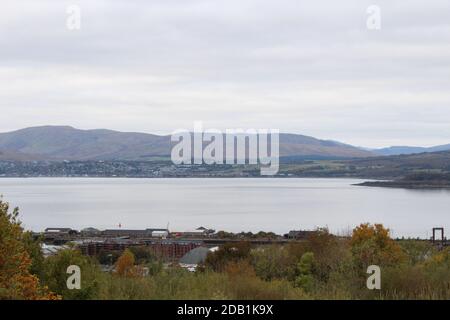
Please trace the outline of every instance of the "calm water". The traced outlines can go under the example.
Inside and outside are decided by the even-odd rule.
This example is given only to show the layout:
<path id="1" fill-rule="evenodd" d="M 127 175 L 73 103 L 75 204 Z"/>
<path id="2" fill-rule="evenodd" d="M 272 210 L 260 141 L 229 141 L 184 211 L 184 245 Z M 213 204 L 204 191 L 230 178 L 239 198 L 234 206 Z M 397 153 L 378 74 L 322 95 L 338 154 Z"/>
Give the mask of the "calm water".
<path id="1" fill-rule="evenodd" d="M 432 226 L 450 227 L 450 191 L 418 191 L 351 186 L 361 180 L 347 179 L 159 179 L 93 178 L 0 178 L 0 192 L 11 205 L 20 207 L 22 220 L 26 227 L 37 231 L 49 227 L 70 227 L 78 229 L 90 226 L 98 228 L 116 228 L 120 222 L 123 228 L 166 227 L 169 222 L 171 231 L 179 231 L 196 228 L 201 225 L 219 230 L 240 231 L 271 230 L 282 234 L 292 229 L 310 229 L 319 226 L 328 226 L 332 232 L 344 232 L 362 222 L 381 222 L 392 229 L 395 236 L 411 236 L 430 237 Z"/>

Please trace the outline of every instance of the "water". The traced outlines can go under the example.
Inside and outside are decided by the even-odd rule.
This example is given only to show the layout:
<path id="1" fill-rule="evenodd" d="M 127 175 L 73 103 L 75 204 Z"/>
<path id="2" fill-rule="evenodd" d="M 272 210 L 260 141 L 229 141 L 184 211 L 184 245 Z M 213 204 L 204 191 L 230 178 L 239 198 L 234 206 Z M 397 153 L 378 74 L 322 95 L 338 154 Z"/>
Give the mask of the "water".
<path id="1" fill-rule="evenodd" d="M 214 179 L 137 179 L 115 178 L 0 178 L 0 192 L 11 205 L 20 207 L 20 216 L 26 228 L 39 231 L 49 227 L 69 227 L 79 229 L 92 226 L 100 229 L 116 228 L 120 222 L 122 228 L 137 229 L 169 226 L 171 231 L 191 230 L 201 226 L 230 231 L 272 231 L 282 234 L 294 229 L 310 229 L 327 226 L 332 232 L 343 233 L 363 222 L 382 223 L 393 231 L 393 236 L 418 237 L 430 237 L 432 227 L 439 226 L 450 228 L 450 191 L 422 191 L 351 186 L 362 180 L 348 179 L 278 179 L 274 178 Z"/>

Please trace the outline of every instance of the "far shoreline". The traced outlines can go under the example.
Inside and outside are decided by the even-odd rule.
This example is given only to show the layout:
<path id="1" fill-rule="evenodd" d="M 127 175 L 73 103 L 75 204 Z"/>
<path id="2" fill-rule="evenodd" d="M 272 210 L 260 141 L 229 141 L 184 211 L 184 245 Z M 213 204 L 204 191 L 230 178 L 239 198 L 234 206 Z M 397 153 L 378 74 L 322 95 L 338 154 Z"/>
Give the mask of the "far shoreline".
<path id="1" fill-rule="evenodd" d="M 361 180 L 364 182 L 349 184 L 352 186 L 363 187 L 399 189 L 416 190 L 450 190 L 450 184 L 422 184 L 419 182 L 411 182 L 399 181 L 391 179 L 371 179 L 367 180 L 367 177 L 350 177 L 346 176 L 334 177 L 328 177 L 320 176 L 316 177 L 312 176 L 296 176 L 277 175 L 273 176 L 192 176 L 168 176 L 164 177 L 146 176 L 0 176 L 0 179 L 93 179 L 131 179 L 168 180 L 180 179 L 184 180 L 189 179 L 214 179 L 218 180 L 243 179 L 256 179 L 260 180 L 281 179 L 300 179 L 305 180 L 309 179 L 320 180 Z"/>
<path id="2" fill-rule="evenodd" d="M 431 184 L 409 183 L 392 180 L 390 181 L 367 181 L 359 184 L 355 184 L 355 186 L 361 186 L 379 188 L 405 189 L 414 190 L 450 190 L 450 185 L 446 184 L 442 185 L 443 184 Z"/>

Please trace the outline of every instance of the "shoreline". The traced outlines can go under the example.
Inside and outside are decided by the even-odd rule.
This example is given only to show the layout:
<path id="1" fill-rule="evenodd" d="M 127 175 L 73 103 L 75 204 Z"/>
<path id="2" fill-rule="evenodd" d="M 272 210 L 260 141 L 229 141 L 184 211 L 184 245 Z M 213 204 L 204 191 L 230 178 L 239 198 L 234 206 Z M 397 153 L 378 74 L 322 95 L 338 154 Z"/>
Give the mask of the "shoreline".
<path id="1" fill-rule="evenodd" d="M 424 190 L 450 190 L 450 184 L 422 184 L 419 182 L 414 182 L 408 183 L 410 182 L 390 181 L 368 181 L 358 184 L 353 184 L 356 186 L 377 187 L 386 188 L 401 189 Z"/>

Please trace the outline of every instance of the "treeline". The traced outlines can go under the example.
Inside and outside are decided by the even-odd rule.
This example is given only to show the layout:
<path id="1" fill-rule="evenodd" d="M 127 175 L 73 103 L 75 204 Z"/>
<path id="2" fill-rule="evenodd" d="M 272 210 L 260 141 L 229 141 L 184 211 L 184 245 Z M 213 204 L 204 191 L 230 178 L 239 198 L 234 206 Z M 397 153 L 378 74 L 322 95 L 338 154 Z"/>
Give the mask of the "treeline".
<path id="1" fill-rule="evenodd" d="M 204 262 L 194 274 L 177 266 L 164 264 L 153 256 L 144 246 L 113 254 L 106 252 L 95 258 L 84 256 L 76 249 L 63 250 L 52 256 L 45 258 L 41 254 L 40 243 L 21 227 L 17 210 L 9 210 L 8 203 L 0 202 L 0 299 L 252 299 L 450 299 L 450 250 L 437 251 L 429 242 L 412 240 L 396 241 L 390 238 L 389 231 L 381 225 L 363 224 L 356 228 L 348 239 L 335 237 L 325 229 L 319 229 L 303 242 L 293 242 L 282 246 L 278 245 L 252 247 L 248 242 L 224 245 L 218 250 L 209 254 Z M 369 290 L 366 285 L 368 276 L 367 267 L 371 265 L 378 265 L 381 270 L 381 290 Z M 69 276 L 66 272 L 69 265 L 78 265 L 81 271 L 81 289 L 68 289 L 67 280 Z M 112 272 L 102 271 L 100 263 L 114 265 Z"/>

